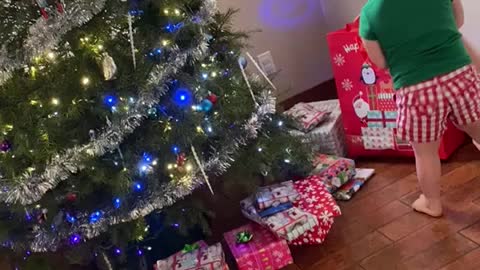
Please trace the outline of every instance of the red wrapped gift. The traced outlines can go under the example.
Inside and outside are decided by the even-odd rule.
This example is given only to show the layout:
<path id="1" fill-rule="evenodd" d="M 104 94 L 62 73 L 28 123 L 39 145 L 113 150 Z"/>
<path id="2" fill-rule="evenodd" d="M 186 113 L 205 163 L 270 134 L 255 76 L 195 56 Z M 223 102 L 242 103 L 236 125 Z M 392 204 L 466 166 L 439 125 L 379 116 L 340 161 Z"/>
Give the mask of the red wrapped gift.
<path id="1" fill-rule="evenodd" d="M 394 90 L 391 77 L 387 71 L 376 68 L 368 58 L 358 34 L 358 19 L 354 23 L 350 24 L 344 29 L 328 34 L 327 38 L 336 85 L 342 113 L 343 124 L 345 131 L 347 148 L 350 157 L 367 156 L 414 156 L 413 150 L 408 142 L 397 139 L 396 134 L 396 120 L 397 116 Z M 463 144 L 465 137 L 464 133 L 455 128 L 452 123 L 448 123 L 447 129 L 440 146 L 440 155 L 442 159 L 447 159 L 457 148 Z"/>
<path id="2" fill-rule="evenodd" d="M 316 176 L 311 176 L 295 183 L 295 187 L 302 196 L 293 204 L 298 208 L 310 213 L 316 216 L 319 222 L 319 226 L 315 227 L 313 231 L 306 232 L 306 233 L 297 239 L 289 243 L 293 245 L 318 244 L 323 243 L 334 221 L 334 218 L 340 216 L 341 212 L 340 208 L 336 203 L 334 199 L 327 189 L 320 177 Z"/>
<path id="3" fill-rule="evenodd" d="M 224 234 L 224 237 L 235 259 L 240 270 L 273 270 L 282 268 L 293 263 L 293 259 L 286 241 L 275 236 L 267 229 L 259 225 L 251 223 Z M 244 243 L 237 243 L 237 234 L 247 232 L 253 236 L 250 242 Z"/>
<path id="4" fill-rule="evenodd" d="M 341 158 L 333 156 L 320 154 L 315 159 L 313 164 L 315 168 L 311 175 L 316 175 L 320 177 L 329 192 L 331 193 L 335 192 L 335 191 L 354 177 L 356 173 L 355 168 L 355 163 L 352 159 Z"/>
<path id="5" fill-rule="evenodd" d="M 188 248 L 173 255 L 164 260 L 159 260 L 154 266 L 154 270 L 203 270 L 207 269 L 212 270 L 229 270 L 228 266 L 225 261 L 224 253 L 220 242 L 212 246 L 208 246 L 202 241 L 192 245 Z"/>

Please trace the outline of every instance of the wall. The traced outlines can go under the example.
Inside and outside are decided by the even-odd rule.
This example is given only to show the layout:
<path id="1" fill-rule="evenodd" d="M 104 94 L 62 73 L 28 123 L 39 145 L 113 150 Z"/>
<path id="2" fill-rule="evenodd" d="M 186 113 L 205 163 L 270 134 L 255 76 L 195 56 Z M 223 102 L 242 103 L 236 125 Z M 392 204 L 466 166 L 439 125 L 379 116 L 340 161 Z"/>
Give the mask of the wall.
<path id="1" fill-rule="evenodd" d="M 465 12 L 465 24 L 462 30 L 467 41 L 478 51 L 480 51 L 480 32 L 478 31 L 480 24 L 480 17 L 477 15 L 480 14 L 480 2 L 477 0 L 463 0 Z"/>
<path id="2" fill-rule="evenodd" d="M 262 30 L 262 32 L 254 33 L 250 42 L 252 46 L 250 52 L 255 56 L 266 51 L 271 50 L 276 66 L 281 72 L 274 82 L 280 90 L 279 97 L 282 100 L 304 91 L 332 78 L 329 55 L 325 38 L 328 32 L 343 25 L 357 14 L 363 0 L 219 0 L 219 7 L 224 10 L 230 7 L 241 10 L 234 21 L 235 27 L 241 30 Z"/>

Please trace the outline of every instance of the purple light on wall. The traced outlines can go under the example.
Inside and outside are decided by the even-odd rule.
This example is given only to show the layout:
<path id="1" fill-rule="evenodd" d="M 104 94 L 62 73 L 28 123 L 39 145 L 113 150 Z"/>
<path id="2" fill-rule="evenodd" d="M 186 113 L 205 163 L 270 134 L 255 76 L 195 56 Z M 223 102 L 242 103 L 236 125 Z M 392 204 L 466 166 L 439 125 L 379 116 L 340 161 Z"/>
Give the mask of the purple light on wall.
<path id="1" fill-rule="evenodd" d="M 260 3 L 259 10 L 259 15 L 262 23 L 270 28 L 280 30 L 290 30 L 307 24 L 314 20 L 316 16 L 321 16 L 322 14 L 319 0 L 297 0 L 293 1 L 289 0 L 264 0 Z"/>

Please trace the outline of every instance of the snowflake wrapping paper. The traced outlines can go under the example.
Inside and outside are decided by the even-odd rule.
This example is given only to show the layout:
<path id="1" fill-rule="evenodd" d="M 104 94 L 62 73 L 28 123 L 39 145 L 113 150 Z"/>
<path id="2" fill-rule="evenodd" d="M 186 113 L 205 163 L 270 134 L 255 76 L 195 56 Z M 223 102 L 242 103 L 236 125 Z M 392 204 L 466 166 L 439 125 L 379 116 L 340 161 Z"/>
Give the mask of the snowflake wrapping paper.
<path id="1" fill-rule="evenodd" d="M 236 261 L 239 270 L 273 270 L 282 268 L 293 263 L 293 259 L 286 241 L 277 237 L 267 229 L 257 224 L 251 223 L 224 234 L 224 238 L 230 249 Z M 238 244 L 236 241 L 236 235 L 241 232 L 249 232 L 254 236 L 250 242 L 243 244 Z"/>
<path id="2" fill-rule="evenodd" d="M 332 196 L 328 191 L 322 180 L 317 176 L 311 176 L 303 180 L 295 182 L 295 187 L 301 195 L 301 196 L 294 204 L 297 208 L 310 213 L 317 217 L 319 225 L 312 230 L 305 233 L 305 234 L 293 241 L 289 242 L 289 244 L 297 246 L 304 245 L 314 245 L 323 243 L 334 222 L 334 218 L 341 215 L 341 211 L 339 207 Z"/>
<path id="3" fill-rule="evenodd" d="M 225 261 L 224 253 L 220 242 L 212 246 L 208 246 L 202 241 L 197 243 L 199 247 L 198 249 L 191 252 L 185 253 L 181 251 L 171 256 L 164 260 L 159 260 L 154 266 L 154 270 L 202 270 L 206 269 L 213 270 L 229 270 L 228 266 Z"/>

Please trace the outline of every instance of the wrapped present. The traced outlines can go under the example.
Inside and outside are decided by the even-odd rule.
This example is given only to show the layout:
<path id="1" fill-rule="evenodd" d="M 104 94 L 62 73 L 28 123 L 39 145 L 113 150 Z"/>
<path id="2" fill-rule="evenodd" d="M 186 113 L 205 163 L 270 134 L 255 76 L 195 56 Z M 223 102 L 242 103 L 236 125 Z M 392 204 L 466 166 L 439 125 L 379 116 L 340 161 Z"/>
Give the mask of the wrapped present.
<path id="1" fill-rule="evenodd" d="M 224 253 L 220 242 L 212 246 L 208 246 L 202 241 L 192 245 L 188 245 L 181 251 L 171 256 L 164 260 L 158 260 L 154 266 L 154 270 L 201 270 L 205 269 L 214 270 L 228 270 L 228 266 L 225 261 Z"/>
<path id="2" fill-rule="evenodd" d="M 336 191 L 333 196 L 338 200 L 350 200 L 355 193 L 372 177 L 376 170 L 372 169 L 356 169 L 356 174 L 354 178 L 350 180 Z"/>
<path id="3" fill-rule="evenodd" d="M 285 239 L 290 242 L 298 238 L 318 225 L 318 221 L 315 216 L 307 212 L 302 211 L 298 208 L 294 207 L 286 211 L 275 214 L 264 219 L 264 224 L 269 227 L 269 229 L 281 238 Z"/>
<path id="4" fill-rule="evenodd" d="M 252 197 L 249 197 L 241 202 L 241 210 L 244 216 L 260 225 L 266 226 L 276 235 L 281 238 L 291 241 L 299 237 L 307 231 L 312 230 L 318 223 L 316 217 L 311 214 L 294 207 L 282 210 L 272 215 L 262 217 L 254 205 Z M 278 207 L 273 207 L 268 209 L 277 208 L 278 210 Z"/>
<path id="5" fill-rule="evenodd" d="M 289 209 L 293 207 L 293 205 L 291 202 L 283 203 L 275 207 L 271 207 L 260 211 L 255 207 L 255 199 L 251 196 L 241 201 L 240 206 L 241 204 L 241 210 L 244 216 L 253 221 L 257 223 L 262 224 L 263 223 L 262 218 L 268 217 L 284 211 Z"/>
<path id="6" fill-rule="evenodd" d="M 290 242 L 291 245 L 310 245 L 323 243 L 334 222 L 334 218 L 341 215 L 341 211 L 339 207 L 332 196 L 328 191 L 322 180 L 317 176 L 311 176 L 306 179 L 295 182 L 295 187 L 302 196 L 294 203 L 295 207 L 312 214 L 317 218 L 319 225 L 312 230 L 307 232 L 296 240 Z"/>
<path id="7" fill-rule="evenodd" d="M 345 156 L 347 151 L 345 144 L 345 133 L 343 128 L 341 111 L 339 101 L 337 100 L 329 100 L 325 101 L 308 103 L 319 110 L 331 112 L 327 119 L 318 126 L 309 132 L 305 132 L 298 130 L 291 130 L 290 134 L 301 139 L 303 143 L 308 144 L 314 151 L 326 154 L 340 156 Z"/>
<path id="8" fill-rule="evenodd" d="M 319 109 L 307 103 L 298 103 L 284 113 L 291 117 L 295 120 L 294 123 L 296 128 L 302 131 L 307 132 L 314 128 L 319 124 L 327 119 L 330 113 L 330 112 Z"/>
<path id="9" fill-rule="evenodd" d="M 355 176 L 355 162 L 350 159 L 342 158 L 321 154 L 316 157 L 314 161 L 314 165 L 315 169 L 313 170 L 312 175 L 319 175 L 330 193 L 336 192 L 335 191 Z"/>
<path id="10" fill-rule="evenodd" d="M 286 241 L 275 236 L 267 229 L 255 224 L 249 224 L 224 234 L 224 238 L 230 249 L 235 259 L 240 270 L 268 270 L 273 270 L 282 268 L 293 263 L 293 259 L 292 257 Z M 249 236 L 251 237 L 245 237 L 245 235 Z"/>
<path id="11" fill-rule="evenodd" d="M 256 194 L 257 209 L 262 210 L 273 206 L 277 206 L 283 203 L 293 202 L 298 196 L 298 192 L 294 189 L 292 181 L 288 181 L 282 183 L 260 188 Z"/>

